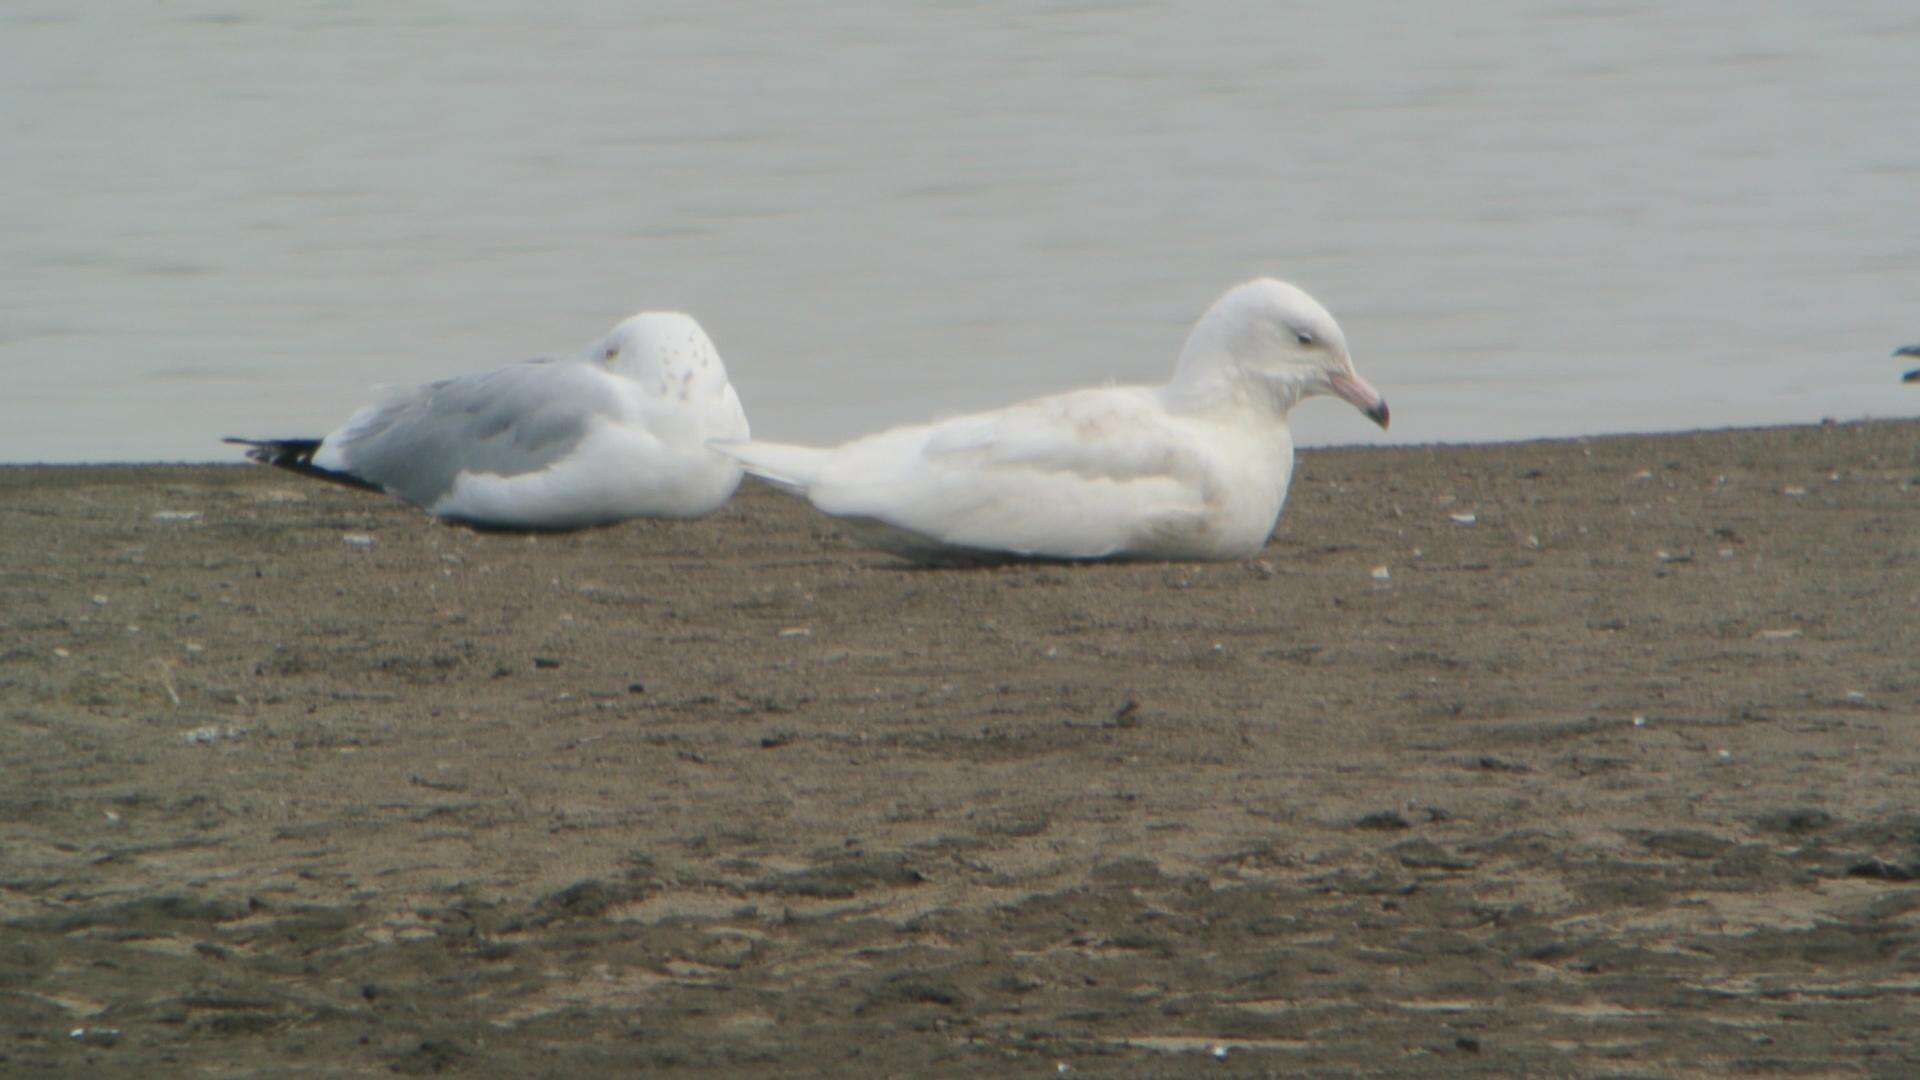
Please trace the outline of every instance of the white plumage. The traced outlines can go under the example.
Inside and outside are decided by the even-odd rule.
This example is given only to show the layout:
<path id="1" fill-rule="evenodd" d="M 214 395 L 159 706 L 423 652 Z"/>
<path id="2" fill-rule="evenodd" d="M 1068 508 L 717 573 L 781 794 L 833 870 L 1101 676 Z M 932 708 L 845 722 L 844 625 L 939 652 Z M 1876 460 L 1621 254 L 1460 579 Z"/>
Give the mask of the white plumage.
<path id="1" fill-rule="evenodd" d="M 692 518 L 712 512 L 732 494 L 741 476 L 739 466 L 707 445 L 712 439 L 747 439 L 749 426 L 714 345 L 693 317 L 673 312 L 642 312 L 621 322 L 609 334 L 573 357 L 534 360 L 394 391 L 321 440 L 242 440 L 255 460 L 387 491 L 442 518 L 485 527 L 521 529 L 573 529 L 641 517 Z"/>
<path id="2" fill-rule="evenodd" d="M 803 495 L 874 544 L 913 559 L 941 562 L 1006 558 L 1089 559 L 1229 559 L 1250 556 L 1266 544 L 1282 508 L 1294 461 L 1287 414 L 1303 398 L 1329 393 L 1349 402 L 1384 427 L 1390 415 L 1381 396 L 1354 371 L 1344 336 L 1333 317 L 1304 291 L 1273 279 L 1259 279 L 1233 288 L 1210 308 L 1190 332 L 1171 381 L 1160 387 L 1107 387 L 1044 397 L 998 410 L 894 429 L 827 449 L 763 442 L 717 442 L 715 446 L 757 475 Z"/>

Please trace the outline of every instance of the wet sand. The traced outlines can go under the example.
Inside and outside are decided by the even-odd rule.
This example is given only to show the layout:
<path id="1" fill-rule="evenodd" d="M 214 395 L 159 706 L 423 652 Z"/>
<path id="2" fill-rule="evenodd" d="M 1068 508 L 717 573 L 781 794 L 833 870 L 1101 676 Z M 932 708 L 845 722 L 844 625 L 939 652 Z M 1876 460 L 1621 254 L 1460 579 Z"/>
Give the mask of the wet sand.
<path id="1" fill-rule="evenodd" d="M 0 468 L 0 1070 L 104 1075 L 472 1071 L 540 1075 L 712 1069 L 736 1073 L 1055 1075 L 1058 1066 L 1105 1074 L 1913 1075 L 1920 1061 L 1920 421 L 1471 447 L 1307 451 L 1276 538 L 1254 562 L 918 570 L 859 547 L 797 501 L 753 485 L 715 518 L 527 538 L 440 526 L 396 502 L 252 467 Z"/>

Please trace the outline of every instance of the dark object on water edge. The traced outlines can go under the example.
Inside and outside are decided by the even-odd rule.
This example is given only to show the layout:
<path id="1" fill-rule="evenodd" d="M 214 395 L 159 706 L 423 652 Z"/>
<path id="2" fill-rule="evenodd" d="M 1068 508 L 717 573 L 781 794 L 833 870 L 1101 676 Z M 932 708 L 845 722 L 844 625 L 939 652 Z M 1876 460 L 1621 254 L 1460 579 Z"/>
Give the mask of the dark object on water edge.
<path id="1" fill-rule="evenodd" d="M 1920 356 L 1920 344 L 1903 346 L 1894 351 L 1893 356 Z M 1920 367 L 1906 372 L 1902 379 L 1903 382 L 1920 382 Z"/>

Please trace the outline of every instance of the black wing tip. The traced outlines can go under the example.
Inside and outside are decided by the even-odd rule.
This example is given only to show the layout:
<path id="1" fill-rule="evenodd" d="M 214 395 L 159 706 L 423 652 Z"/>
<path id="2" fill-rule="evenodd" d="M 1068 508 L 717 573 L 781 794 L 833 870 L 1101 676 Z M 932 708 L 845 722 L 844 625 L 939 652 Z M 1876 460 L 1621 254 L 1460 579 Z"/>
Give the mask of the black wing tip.
<path id="1" fill-rule="evenodd" d="M 291 468 L 312 468 L 312 458 L 319 448 L 321 439 L 257 439 L 227 436 L 223 438 L 223 442 L 248 447 L 247 457 L 260 463 Z"/>
<path id="2" fill-rule="evenodd" d="M 380 486 L 350 474 L 315 466 L 311 461 L 323 442 L 319 439 L 254 439 L 223 436 L 223 442 L 247 447 L 246 457 L 260 464 L 282 468 L 297 473 L 355 488 L 372 491 L 383 491 Z"/>
<path id="3" fill-rule="evenodd" d="M 245 456 L 249 459 L 264 464 L 274 464 L 273 440 L 267 440 L 227 436 L 222 439 L 223 443 L 246 447 Z"/>

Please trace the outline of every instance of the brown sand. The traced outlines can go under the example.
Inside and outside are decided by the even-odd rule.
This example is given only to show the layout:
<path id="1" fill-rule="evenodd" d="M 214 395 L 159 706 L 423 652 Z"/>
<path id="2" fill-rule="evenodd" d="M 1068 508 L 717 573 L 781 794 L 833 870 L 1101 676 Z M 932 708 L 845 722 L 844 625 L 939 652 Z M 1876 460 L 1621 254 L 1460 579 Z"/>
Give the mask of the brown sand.
<path id="1" fill-rule="evenodd" d="M 731 1073 L 1184 1073 L 1913 1075 L 1920 1057 L 1920 421 L 1478 447 L 1306 452 L 1277 538 L 1254 563 L 918 570 L 858 548 L 797 501 L 754 486 L 715 518 L 527 539 L 440 526 L 396 502 L 247 466 L 0 469 L 0 1073 L 473 1071 L 546 1075 L 708 1067 Z"/>

